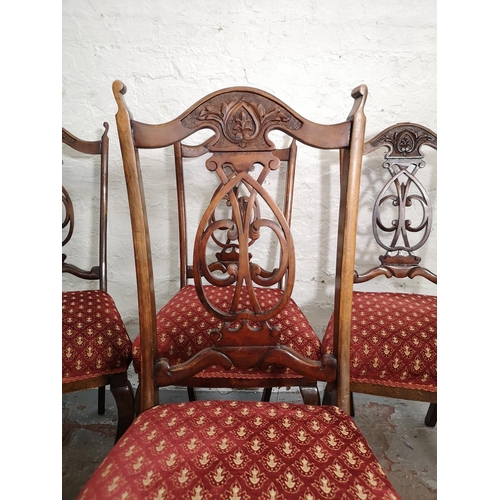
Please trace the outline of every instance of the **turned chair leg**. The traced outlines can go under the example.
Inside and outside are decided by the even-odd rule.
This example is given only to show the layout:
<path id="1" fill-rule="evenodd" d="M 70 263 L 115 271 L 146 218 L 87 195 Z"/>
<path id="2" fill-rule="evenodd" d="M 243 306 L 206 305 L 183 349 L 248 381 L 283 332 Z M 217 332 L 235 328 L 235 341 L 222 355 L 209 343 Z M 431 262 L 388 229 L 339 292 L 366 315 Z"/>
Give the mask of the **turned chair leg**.
<path id="1" fill-rule="evenodd" d="M 118 412 L 118 419 L 115 443 L 118 441 L 131 424 L 134 418 L 135 412 L 135 401 L 133 389 L 130 382 L 127 377 L 127 373 L 125 371 L 124 373 L 116 374 L 110 376 L 110 385 L 111 391 L 116 403 Z"/>
<path id="2" fill-rule="evenodd" d="M 98 414 L 102 416 L 105 412 L 105 386 L 102 386 L 98 388 Z"/>
<path id="3" fill-rule="evenodd" d="M 430 403 L 425 419 L 425 425 L 428 427 L 435 427 L 437 420 L 437 403 Z"/>
<path id="4" fill-rule="evenodd" d="M 355 411 L 354 404 L 353 393 L 351 390 L 350 395 L 350 416 L 354 418 L 355 416 Z"/>

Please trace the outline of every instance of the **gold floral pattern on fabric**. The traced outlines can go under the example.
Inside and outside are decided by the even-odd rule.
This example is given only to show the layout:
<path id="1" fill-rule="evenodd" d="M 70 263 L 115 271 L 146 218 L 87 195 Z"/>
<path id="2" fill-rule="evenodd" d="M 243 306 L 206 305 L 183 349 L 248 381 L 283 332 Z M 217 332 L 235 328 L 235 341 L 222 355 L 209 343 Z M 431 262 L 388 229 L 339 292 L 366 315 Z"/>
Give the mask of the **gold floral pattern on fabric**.
<path id="1" fill-rule="evenodd" d="M 315 406 L 281 403 L 264 403 L 233 401 L 201 401 L 197 402 L 157 406 L 141 414 L 111 451 L 94 473 L 80 494 L 78 500 L 134 499 L 193 500 L 217 499 L 238 500 L 249 499 L 264 500 L 291 499 L 318 500 L 322 499 L 397 500 L 398 496 L 353 420 L 337 407 Z M 271 433 L 264 430 L 285 428 L 290 423 L 296 431 L 284 433 L 281 439 L 270 438 Z"/>
<path id="2" fill-rule="evenodd" d="M 157 316 L 158 356 L 168 358 L 172 365 L 184 362 L 201 350 L 211 345 L 210 330 L 222 327 L 222 322 L 206 310 L 200 301 L 193 285 L 188 285 L 180 290 L 160 311 Z M 275 317 L 268 321 L 270 325 L 280 329 L 280 343 L 291 348 L 310 359 L 320 360 L 320 341 L 307 319 L 295 302 L 291 298 L 286 307 Z M 267 378 L 270 373 L 278 373 L 282 376 L 291 378 L 298 376 L 291 369 L 273 365 L 264 372 L 254 369 L 246 370 L 234 368 L 228 371 L 216 366 L 206 369 L 195 376 L 197 377 L 250 378 Z M 218 287 L 210 285 L 205 287 L 205 292 L 210 301 L 222 310 L 229 310 L 233 294 L 231 287 Z M 278 302 L 283 292 L 275 288 L 256 288 L 256 294 L 262 307 L 269 307 Z M 137 336 L 133 344 L 132 353 L 135 372 L 140 374 L 140 336 Z M 246 295 L 237 309 L 251 309 L 250 301 Z"/>
<path id="3" fill-rule="evenodd" d="M 132 344 L 126 330 L 121 317 L 112 298 L 106 292 L 98 290 L 62 292 L 62 374 L 63 382 L 70 382 L 102 375 L 125 372 L 130 364 Z"/>
<path id="4" fill-rule="evenodd" d="M 380 292 L 353 292 L 350 365 L 351 381 L 378 384 L 395 387 L 437 390 L 437 297 L 419 294 Z M 333 320 L 331 317 L 322 344 L 322 352 L 332 354 L 333 338 Z"/>

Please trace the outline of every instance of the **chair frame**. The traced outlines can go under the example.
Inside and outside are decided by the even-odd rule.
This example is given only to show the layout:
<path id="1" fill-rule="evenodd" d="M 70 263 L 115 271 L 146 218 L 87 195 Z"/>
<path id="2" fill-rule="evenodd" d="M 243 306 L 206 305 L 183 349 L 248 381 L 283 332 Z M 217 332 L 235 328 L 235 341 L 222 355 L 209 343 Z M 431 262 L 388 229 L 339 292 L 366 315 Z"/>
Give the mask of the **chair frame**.
<path id="1" fill-rule="evenodd" d="M 99 284 L 99 290 L 107 292 L 107 229 L 108 207 L 108 172 L 109 140 L 108 136 L 109 124 L 104 122 L 104 131 L 100 140 L 92 141 L 86 141 L 79 138 L 62 127 L 62 142 L 75 150 L 85 154 L 100 156 L 100 207 L 99 230 L 99 263 L 88 270 L 81 269 L 73 264 L 66 262 L 67 255 L 62 253 L 62 273 L 68 273 L 85 280 L 97 280 Z M 98 388 L 98 414 L 103 415 L 105 411 L 105 386 L 109 385 L 118 409 L 118 421 L 115 443 L 130 425 L 133 420 L 135 411 L 135 403 L 133 390 L 126 371 L 121 373 L 98 376 L 81 380 L 62 383 L 62 393 L 64 394 L 87 389 Z M 63 186 L 63 203 L 66 209 L 66 217 L 63 223 L 63 228 L 69 225 L 68 233 L 63 242 L 63 248 L 70 240 L 73 232 L 74 220 L 74 211 L 70 196 Z"/>
<path id="2" fill-rule="evenodd" d="M 379 257 L 380 264 L 361 274 L 355 271 L 353 283 L 357 284 L 367 282 L 378 276 L 401 279 L 407 278 L 412 279 L 418 275 L 437 285 L 437 275 L 428 269 L 420 265 L 421 258 L 414 254 L 414 250 L 424 245 L 429 237 L 430 227 L 431 204 L 427 197 L 426 189 L 422 187 L 422 197 L 429 210 L 422 225 L 426 226 L 425 233 L 416 245 L 412 246 L 408 242 L 402 246 L 394 244 L 400 239 L 395 237 L 392 243 L 387 246 L 382 243 L 376 232 L 376 227 L 380 228 L 379 209 L 383 201 L 379 205 L 375 202 L 373 213 L 373 229 L 376 242 L 387 252 Z M 366 142 L 363 148 L 363 157 L 382 147 L 387 149 L 384 158 L 388 167 L 393 163 L 406 163 L 411 162 L 417 165 L 417 169 L 425 165 L 421 149 L 424 145 L 437 150 L 437 134 L 424 126 L 410 122 L 401 122 L 385 129 Z M 384 385 L 351 381 L 351 416 L 355 416 L 352 398 L 354 392 L 379 396 L 425 402 L 431 403 L 424 421 L 427 426 L 433 427 L 437 419 L 437 392 L 413 388 L 393 387 Z M 327 386 L 323 400 L 326 405 L 332 401 L 331 388 Z M 410 134 L 407 141 L 403 144 L 405 132 Z M 402 225 L 398 224 L 398 231 L 403 231 Z M 387 183 L 386 186 L 394 180 L 393 176 Z M 404 212 L 402 212 L 400 219 L 404 219 Z M 415 230 L 410 226 L 407 231 Z M 389 255 L 395 251 L 397 255 Z"/>
<path id="3" fill-rule="evenodd" d="M 338 239 L 335 287 L 335 318 L 338 334 L 333 357 L 317 362 L 305 359 L 293 359 L 293 355 L 284 348 L 271 348 L 266 355 L 268 364 L 276 362 L 289 366 L 301 374 L 312 379 L 330 381 L 338 379 L 339 395 L 339 407 L 348 413 L 350 408 L 349 367 L 349 344 L 352 291 L 361 164 L 366 119 L 363 110 L 368 90 L 363 84 L 352 91 L 354 103 L 346 121 L 335 125 L 321 125 L 306 120 L 273 96 L 265 92 L 247 87 L 233 87 L 215 92 L 197 102 L 175 120 L 159 125 L 148 125 L 134 120 L 124 100 L 126 88 L 122 82 L 116 80 L 113 84 L 113 91 L 118 107 L 116 119 L 129 200 L 137 279 L 138 303 L 141 343 L 141 366 L 139 404 L 141 412 L 158 404 L 158 387 L 181 383 L 207 366 L 218 364 L 229 367 L 224 357 L 227 353 L 232 363 L 253 355 L 252 348 L 241 347 L 239 359 L 226 349 L 212 349 L 208 356 L 175 366 L 170 366 L 167 359 L 157 359 L 156 310 L 153 269 L 148 224 L 139 158 L 139 149 L 160 148 L 172 146 L 202 128 L 211 128 L 218 135 L 220 130 L 214 125 L 202 120 L 198 123 L 189 123 L 191 114 L 202 106 L 228 93 L 240 93 L 253 99 L 273 103 L 300 125 L 294 130 L 282 128 L 292 138 L 316 148 L 339 150 L 340 158 L 341 211 L 339 215 L 339 233 L 343 238 Z M 257 356 L 261 356 L 263 351 L 258 349 Z"/>

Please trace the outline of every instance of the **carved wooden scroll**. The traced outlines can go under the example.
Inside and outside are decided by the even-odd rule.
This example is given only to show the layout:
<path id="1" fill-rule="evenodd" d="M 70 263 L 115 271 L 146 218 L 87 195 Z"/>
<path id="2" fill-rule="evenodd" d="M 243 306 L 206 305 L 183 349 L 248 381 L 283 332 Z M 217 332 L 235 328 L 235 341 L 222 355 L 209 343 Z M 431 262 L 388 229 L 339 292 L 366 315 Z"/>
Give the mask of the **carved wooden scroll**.
<path id="1" fill-rule="evenodd" d="M 362 275 L 355 275 L 355 282 L 363 282 L 379 275 L 406 277 L 423 276 L 436 283 L 437 279 L 435 274 L 420 266 L 421 258 L 413 253 L 425 244 L 429 237 L 432 225 L 432 208 L 430 199 L 425 188 L 418 178 L 419 171 L 425 167 L 424 154 L 421 149 L 425 144 L 437 150 L 437 136 L 431 131 L 418 125 L 406 123 L 390 127 L 365 144 L 364 155 L 382 146 L 388 147 L 388 151 L 384 156 L 383 167 L 390 173 L 390 178 L 384 186 L 375 202 L 372 221 L 374 236 L 378 244 L 386 251 L 385 255 L 379 257 L 382 265 Z"/>
<path id="2" fill-rule="evenodd" d="M 260 96 L 236 92 L 222 96 L 218 96 L 200 106 L 183 119 L 183 125 L 197 127 L 201 121 L 215 131 L 214 137 L 206 146 L 213 154 L 206 162 L 206 168 L 218 176 L 219 184 L 201 220 L 195 239 L 193 262 L 193 276 L 199 298 L 208 310 L 223 321 L 222 330 L 213 332 L 212 337 L 215 345 L 237 346 L 250 332 L 256 346 L 277 345 L 278 332 L 272 329 L 266 322 L 285 307 L 292 292 L 295 270 L 294 245 L 289 225 L 280 208 L 262 185 L 269 173 L 280 166 L 280 159 L 273 153 L 275 146 L 267 136 L 267 131 L 278 126 L 298 128 L 301 123 L 285 109 Z M 278 268 L 265 269 L 253 261 L 251 249 L 265 231 L 271 231 L 281 248 Z M 228 308 L 221 308 L 209 301 L 202 286 L 207 283 L 217 286 L 232 286 L 234 291 L 233 298 Z M 256 287 L 269 287 L 280 283 L 284 278 L 287 282 L 282 295 L 275 304 L 261 304 L 255 291 Z M 215 242 L 221 250 L 214 255 L 207 249 L 210 242 Z M 263 217 L 260 209 L 267 205 L 269 216 Z M 243 302 L 249 303 L 251 308 L 241 308 Z"/>

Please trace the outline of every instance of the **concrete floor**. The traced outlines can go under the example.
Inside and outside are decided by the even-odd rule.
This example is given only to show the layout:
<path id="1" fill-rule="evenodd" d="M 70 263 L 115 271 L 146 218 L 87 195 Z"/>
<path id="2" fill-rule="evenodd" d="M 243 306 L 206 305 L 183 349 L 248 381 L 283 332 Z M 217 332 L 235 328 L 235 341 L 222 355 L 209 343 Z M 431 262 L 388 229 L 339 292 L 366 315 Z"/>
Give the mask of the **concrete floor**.
<path id="1" fill-rule="evenodd" d="M 437 428 L 428 428 L 423 424 L 428 405 L 423 403 L 364 395 L 355 393 L 354 398 L 356 415 L 354 419 L 367 440 L 389 478 L 403 500 L 437 500 Z M 116 421 L 116 409 L 112 395 L 107 390 L 106 399 L 106 413 L 101 416 L 97 414 L 97 389 L 62 395 L 62 500 L 74 500 L 90 476 L 113 446 Z M 260 400 L 260 391 L 231 391 L 209 390 L 197 392 L 199 399 L 237 399 Z M 282 389 L 273 393 L 271 401 L 301 402 L 300 392 Z M 187 401 L 187 395 L 185 390 L 163 389 L 160 402 L 168 400 L 178 402 Z M 135 375 L 130 374 L 133 387 L 137 386 Z"/>

